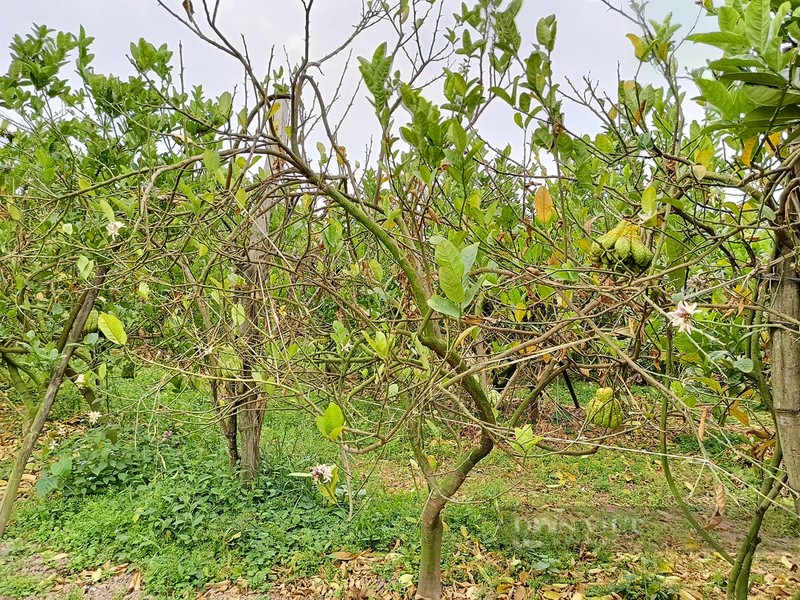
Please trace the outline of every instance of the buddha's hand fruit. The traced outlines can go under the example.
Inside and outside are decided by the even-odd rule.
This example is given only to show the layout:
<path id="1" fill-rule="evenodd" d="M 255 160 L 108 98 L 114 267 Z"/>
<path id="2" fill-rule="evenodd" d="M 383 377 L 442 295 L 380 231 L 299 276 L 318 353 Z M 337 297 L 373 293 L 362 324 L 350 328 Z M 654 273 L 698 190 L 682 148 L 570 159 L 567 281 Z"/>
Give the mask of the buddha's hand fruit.
<path id="1" fill-rule="evenodd" d="M 599 388 L 596 393 L 587 406 L 586 410 L 587 420 L 591 423 L 597 426 L 609 429 L 613 429 L 621 425 L 624 420 L 624 415 L 621 404 L 614 396 L 614 392 L 612 388 Z"/>

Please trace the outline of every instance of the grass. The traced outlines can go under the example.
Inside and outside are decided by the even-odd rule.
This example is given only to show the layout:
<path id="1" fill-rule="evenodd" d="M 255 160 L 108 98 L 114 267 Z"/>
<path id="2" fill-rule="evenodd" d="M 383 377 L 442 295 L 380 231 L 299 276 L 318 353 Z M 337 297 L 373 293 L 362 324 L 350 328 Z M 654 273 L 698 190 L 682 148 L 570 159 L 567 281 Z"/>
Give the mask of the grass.
<path id="1" fill-rule="evenodd" d="M 10 531 L 10 553 L 0 560 L 0 596 L 19 598 L 41 595 L 54 580 L 26 572 L 22 566 L 33 555 L 61 552 L 68 554 L 67 571 L 76 574 L 104 564 L 131 564 L 141 571 L 147 592 L 154 598 L 191 597 L 207 583 L 246 580 L 251 589 L 262 589 L 313 576 L 331 580 L 341 576 L 338 551 L 390 557 L 369 563 L 372 574 L 393 581 L 389 588 L 401 592 L 400 574 L 413 574 L 419 550 L 418 523 L 426 492 L 403 443 L 393 441 L 382 455 L 357 459 L 358 473 L 374 473 L 355 482 L 365 492 L 357 497 L 354 518 L 348 522 L 346 503 L 330 507 L 307 479 L 290 475 L 318 462 L 340 462 L 338 448 L 317 434 L 311 415 L 296 411 L 270 410 L 265 421 L 264 460 L 258 486 L 245 492 L 229 473 L 221 438 L 207 415 L 205 390 L 168 382 L 156 370 L 145 370 L 134 380 L 117 380 L 112 385 L 114 424 L 73 428 L 53 449 L 43 448 L 35 462 L 46 470 L 61 457 L 71 456 L 72 470 L 47 497 L 19 502 Z M 644 452 L 602 452 L 589 457 L 539 456 L 520 466 L 500 451 L 490 455 L 445 512 L 445 572 L 447 581 L 473 581 L 487 593 L 523 579 L 531 589 L 549 590 L 556 584 L 579 586 L 602 579 L 595 591 L 627 598 L 673 598 L 678 587 L 664 567 L 664 560 L 687 560 L 696 547 L 674 508 L 657 456 Z M 713 509 L 714 480 L 695 463 L 674 461 L 675 477 L 687 487 L 696 485 L 693 501 L 703 512 Z M 800 535 L 799 521 L 786 511 L 772 510 L 764 526 L 765 535 L 793 537 Z M 728 511 L 734 527 L 741 532 L 752 498 L 743 493 Z M 757 479 L 752 468 L 724 457 L 719 448 L 707 445 L 726 460 L 725 469 L 744 481 Z M 724 564 L 715 562 L 711 578 L 697 585 L 709 591 L 724 578 Z M 457 454 L 454 444 L 444 442 L 431 449 L 443 463 Z M 689 438 L 678 436 L 670 441 L 676 452 L 697 453 Z M 686 550 L 684 558 L 675 558 L 675 549 Z M 68 419 L 71 410 L 62 409 L 59 418 Z M 0 463 L 0 474 L 8 471 L 9 463 Z M 592 392 L 578 385 L 582 397 Z M 109 463 L 96 473 L 99 460 Z"/>

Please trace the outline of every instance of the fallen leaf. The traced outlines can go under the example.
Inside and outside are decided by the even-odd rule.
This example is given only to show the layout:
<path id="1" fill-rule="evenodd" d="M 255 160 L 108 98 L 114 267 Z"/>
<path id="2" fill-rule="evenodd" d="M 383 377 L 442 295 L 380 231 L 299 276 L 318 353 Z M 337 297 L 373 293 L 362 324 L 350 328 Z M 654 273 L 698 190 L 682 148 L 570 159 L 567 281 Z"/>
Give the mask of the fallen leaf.
<path id="1" fill-rule="evenodd" d="M 138 591 L 141 586 L 141 574 L 138 570 L 132 576 L 128 586 L 128 591 L 131 592 Z"/>

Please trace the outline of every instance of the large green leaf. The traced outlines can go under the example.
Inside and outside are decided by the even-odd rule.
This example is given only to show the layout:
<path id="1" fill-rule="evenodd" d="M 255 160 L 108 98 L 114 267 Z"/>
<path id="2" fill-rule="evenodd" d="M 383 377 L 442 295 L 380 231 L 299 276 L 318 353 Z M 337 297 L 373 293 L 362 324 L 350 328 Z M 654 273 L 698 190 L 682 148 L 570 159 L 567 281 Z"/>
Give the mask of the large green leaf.
<path id="1" fill-rule="evenodd" d="M 711 104 L 719 110 L 723 117 L 729 119 L 736 116 L 733 97 L 724 84 L 716 80 L 711 79 L 699 78 L 696 82 L 705 99 Z"/>
<path id="2" fill-rule="evenodd" d="M 781 106 L 796 105 L 800 104 L 800 93 L 761 85 L 745 85 L 743 89 L 746 98 L 758 106 Z"/>
<path id="3" fill-rule="evenodd" d="M 345 422 L 344 416 L 342 411 L 338 404 L 331 402 L 324 413 L 316 417 L 316 424 L 321 433 L 332 441 L 336 441 L 340 436 L 344 426 Z"/>
<path id="4" fill-rule="evenodd" d="M 429 307 L 438 312 L 454 318 L 459 319 L 461 315 L 459 308 L 454 303 L 447 299 L 437 295 L 433 295 L 427 302 Z"/>
<path id="5" fill-rule="evenodd" d="M 764 49 L 768 40 L 771 21 L 770 10 L 770 5 L 768 0 L 750 0 L 745 10 L 745 30 L 748 41 L 753 48 L 760 51 Z"/>
<path id="6" fill-rule="evenodd" d="M 127 341 L 127 336 L 122 322 L 115 316 L 109 313 L 102 312 L 98 318 L 98 327 L 107 339 L 119 345 L 125 345 Z"/>
<path id="7" fill-rule="evenodd" d="M 703 43 L 718 47 L 725 49 L 729 46 L 745 46 L 749 45 L 748 38 L 743 35 L 731 32 L 711 32 L 707 33 L 700 33 L 687 36 L 687 40 L 699 43 Z"/>
<path id="8" fill-rule="evenodd" d="M 741 71 L 737 72 L 723 73 L 718 78 L 723 81 L 741 81 L 747 83 L 782 88 L 787 87 L 789 82 L 780 76 L 771 73 L 763 72 L 752 72 L 748 71 L 744 72 Z"/>
<path id="9" fill-rule="evenodd" d="M 459 305 L 464 298 L 465 292 L 463 284 L 463 279 L 465 271 L 465 266 L 461 253 L 453 243 L 446 239 L 441 239 L 436 247 L 435 254 L 435 259 L 439 267 L 439 282 L 442 289 L 445 294 L 454 304 Z"/>

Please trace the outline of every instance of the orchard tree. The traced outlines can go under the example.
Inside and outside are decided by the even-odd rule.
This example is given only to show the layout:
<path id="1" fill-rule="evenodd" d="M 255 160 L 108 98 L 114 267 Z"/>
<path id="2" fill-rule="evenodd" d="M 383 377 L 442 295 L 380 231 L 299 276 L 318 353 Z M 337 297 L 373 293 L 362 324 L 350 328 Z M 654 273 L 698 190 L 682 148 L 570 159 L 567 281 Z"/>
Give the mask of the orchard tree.
<path id="1" fill-rule="evenodd" d="M 589 423 L 606 429 L 621 425 L 623 415 L 616 393 L 631 372 L 663 393 L 661 431 L 664 467 L 675 495 L 699 533 L 732 562 L 741 566 L 696 520 L 671 478 L 666 447 L 669 406 L 678 409 L 703 439 L 713 417 L 721 427 L 727 417 L 748 418 L 736 396 L 766 392 L 759 336 L 742 337 L 739 331 L 760 322 L 763 309 L 757 297 L 747 304 L 754 282 L 743 269 L 754 248 L 740 242 L 743 230 L 753 227 L 751 205 L 738 206 L 732 223 L 713 223 L 704 207 L 711 201 L 724 202 L 713 187 L 747 183 L 717 172 L 719 141 L 685 120 L 673 53 L 676 27 L 669 22 L 649 25 L 635 11 L 630 18 L 645 25 L 643 37 L 631 34 L 637 57 L 653 61 L 665 77 L 664 89 L 630 80 L 620 82 L 617 98 L 602 98 L 596 85 L 563 91 L 553 75 L 550 58 L 556 40 L 556 19 L 547 16 L 537 23 L 535 51 L 520 57 L 522 40 L 516 22 L 520 3 L 480 2 L 457 13 L 444 35 L 436 35 L 442 5 L 405 2 L 376 11 L 395 31 L 395 41 L 378 46 L 370 57 L 359 57 L 359 69 L 375 113 L 376 138 L 381 141 L 375 162 L 363 166 L 351 161 L 335 133 L 340 129 L 312 71 L 321 63 L 308 55 L 312 5 L 306 5 L 306 54 L 287 71 L 288 83 L 270 79 L 277 93 L 288 92 L 290 115 L 287 142 L 249 130 L 228 136 L 230 144 L 270 145 L 286 164 L 294 195 L 302 200 L 291 240 L 305 240 L 302 253 L 278 247 L 264 250 L 276 272 L 292 273 L 281 289 L 315 310 L 287 309 L 281 314 L 306 315 L 304 325 L 291 330 L 298 347 L 278 371 L 273 356 L 257 372 L 281 372 L 280 388 L 318 413 L 318 428 L 348 455 L 376 450 L 399 436 L 408 441 L 429 486 L 429 497 L 420 520 L 423 540 L 418 594 L 435 599 L 441 595 L 442 511 L 473 469 L 498 444 L 520 458 L 539 447 L 552 451 L 594 451 L 603 440 L 548 440 L 535 432 L 536 407 L 558 376 L 592 376 L 604 385 L 588 410 Z M 511 149 L 495 148 L 480 133 L 479 120 L 490 103 L 505 105 L 528 139 L 521 160 Z M 216 26 L 214 10 L 187 5 L 175 18 L 253 70 L 244 53 L 233 48 Z M 563 119 L 565 100 L 594 110 L 606 130 L 593 138 L 570 131 Z M 434 455 L 431 439 L 450 433 L 463 442 L 460 456 L 446 465 Z M 710 313 L 702 333 L 694 324 L 697 297 L 705 294 L 709 278 L 720 279 L 705 307 Z M 778 451 L 765 469 L 765 485 L 779 494 Z M 442 61 L 441 90 L 421 83 L 435 61 Z M 318 161 L 310 162 L 304 141 L 315 139 L 312 125 L 319 125 Z M 260 121 L 268 122 L 274 96 L 263 90 Z M 336 471 L 316 470 L 319 483 L 335 486 Z M 265 280 L 262 296 L 272 303 L 278 298 Z M 696 397 L 715 399 L 698 407 Z M 751 558 L 754 544 L 742 551 Z"/>
<path id="2" fill-rule="evenodd" d="M 612 96 L 588 78 L 582 86 L 561 83 L 551 61 L 557 38 L 557 20 L 545 15 L 531 28 L 519 23 L 520 1 L 480 0 L 450 16 L 446 3 L 410 0 L 365 6 L 360 20 L 330 53 L 312 57 L 313 2 L 305 2 L 303 53 L 263 75 L 217 23 L 219 3 L 161 4 L 176 20 L 243 67 L 247 94 L 207 98 L 199 87 L 187 93 L 168 49 L 141 40 L 130 48 L 136 75 L 126 81 L 92 71 L 89 38 L 41 31 L 15 42 L 15 64 L 0 84 L 11 138 L 2 148 L 5 219 L 0 224 L 17 290 L 4 289 L 3 371 L 20 392 L 38 387 L 49 372 L 51 385 L 17 462 L 24 466 L 65 373 L 93 386 L 102 378 L 87 347 L 146 341 L 159 350 L 166 368 L 210 380 L 215 417 L 226 439 L 231 462 L 249 486 L 257 479 L 263 418 L 270 402 L 287 402 L 314 415 L 319 432 L 340 447 L 344 477 L 351 479 L 350 457 L 379 450 L 394 440 L 408 444 L 430 492 L 420 518 L 422 538 L 418 595 L 440 599 L 443 513 L 474 468 L 497 447 L 521 463 L 540 453 L 596 453 L 609 437 L 648 423 L 651 407 L 640 406 L 628 388 L 643 381 L 662 396 L 656 419 L 666 480 L 690 523 L 732 566 L 729 597 L 747 598 L 750 567 L 765 511 L 790 495 L 780 464 L 787 456 L 786 395 L 775 381 L 788 372 L 789 325 L 798 322 L 783 294 L 785 277 L 771 291 L 769 270 L 788 263 L 793 172 L 790 135 L 768 137 L 791 92 L 790 49 L 793 11 L 753 0 L 719 8 L 721 31 L 694 40 L 721 44 L 730 55 L 709 66 L 723 75 L 698 72 L 697 85 L 710 109 L 705 123 L 688 123 L 675 55 L 677 25 L 646 20 L 639 4 L 619 13 L 638 28 L 629 35 L 636 57 L 654 67 L 662 83 L 621 80 Z M 703 440 L 761 416 L 759 403 L 769 415 L 750 460 L 764 475 L 749 534 L 738 553 L 729 553 L 700 522 L 671 477 L 668 435 L 676 413 L 692 428 L 717 482 L 718 512 L 724 510 L 724 476 L 706 454 Z M 355 159 L 338 135 L 354 110 L 343 93 L 348 53 L 365 31 L 378 26 L 388 40 L 358 59 L 359 85 L 374 110 L 358 125 L 373 132 L 374 150 Z M 551 434 L 542 418 L 555 383 L 589 379 L 599 388 L 584 412 L 573 393 L 573 438 Z M 518 126 L 524 147 L 497 146 L 484 122 L 489 106 Z M 571 129 L 567 117 L 573 104 L 593 111 L 603 131 L 591 137 Z M 312 474 L 326 498 L 337 503 L 338 467 L 318 466 Z M 748 99 L 754 87 L 781 92 L 768 121 Z M 70 51 L 76 51 L 78 90 L 57 77 Z M 98 296 L 101 334 L 83 329 Z M 776 328 L 771 361 L 764 354 L 767 327 Z M 522 30 L 536 32 L 532 50 L 523 50 Z M 334 86 L 321 73 L 339 67 Z M 768 429 L 777 417 L 780 445 Z"/>

